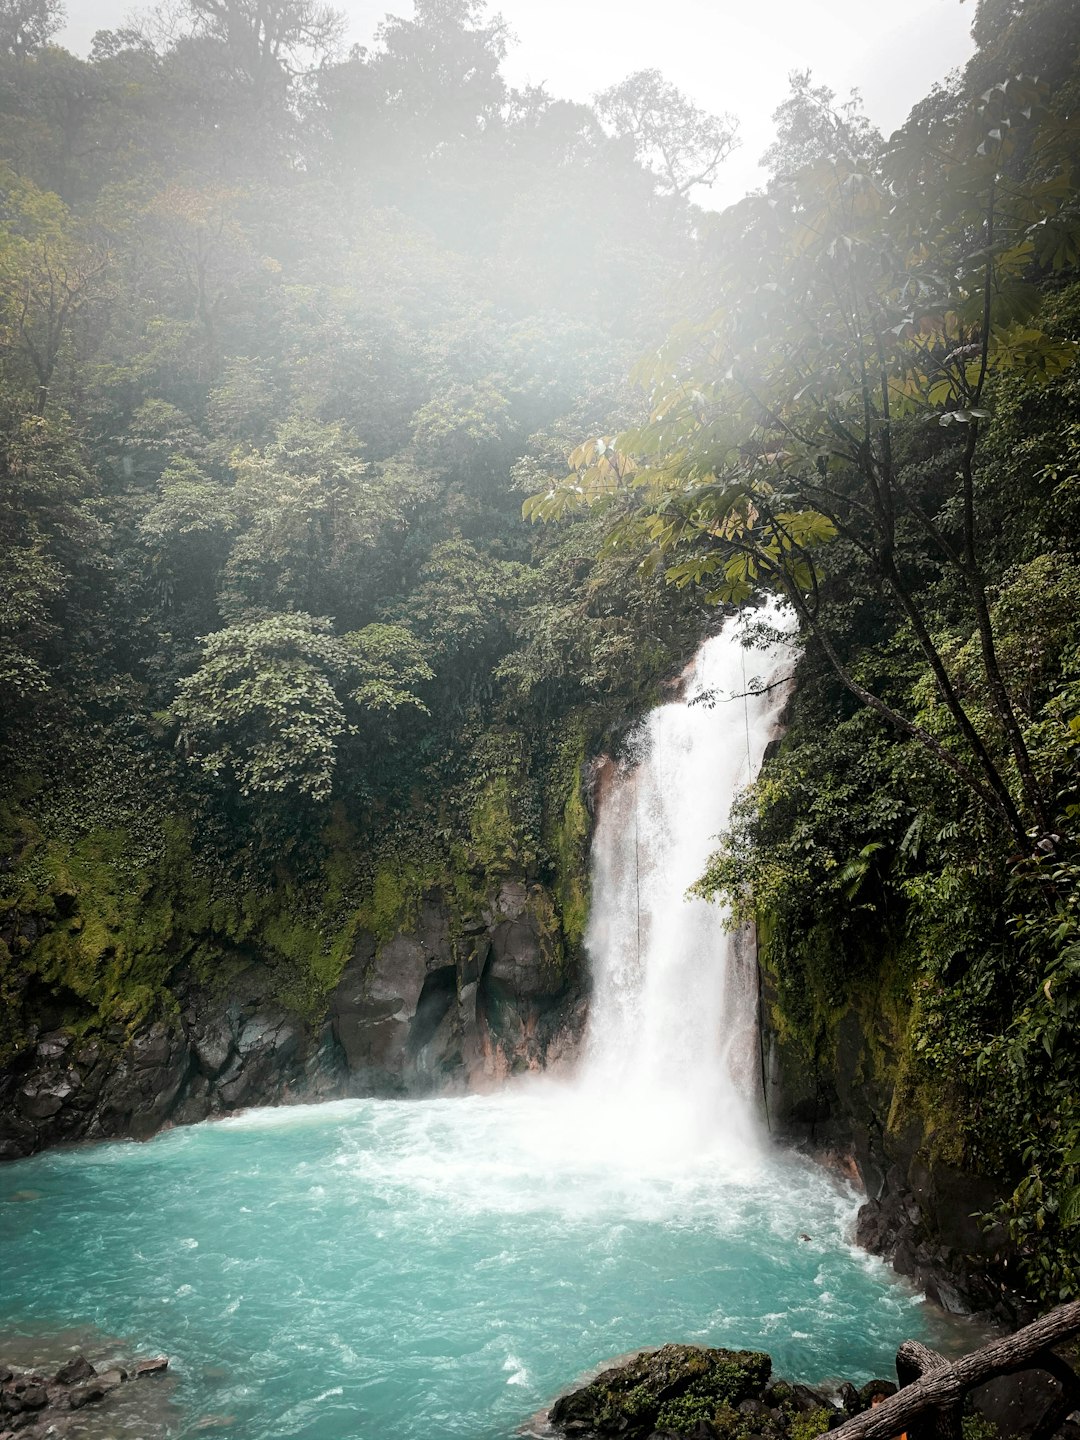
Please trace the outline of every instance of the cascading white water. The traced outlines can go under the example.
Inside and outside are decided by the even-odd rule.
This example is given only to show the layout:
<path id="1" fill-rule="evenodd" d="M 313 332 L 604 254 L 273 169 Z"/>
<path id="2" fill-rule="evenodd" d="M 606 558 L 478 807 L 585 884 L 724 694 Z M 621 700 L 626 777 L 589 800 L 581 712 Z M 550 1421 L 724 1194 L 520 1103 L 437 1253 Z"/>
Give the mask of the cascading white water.
<path id="1" fill-rule="evenodd" d="M 701 875 L 738 792 L 757 771 L 785 700 L 784 685 L 747 695 L 748 689 L 775 681 L 790 661 L 785 644 L 747 650 L 738 621 L 729 620 L 721 632 L 704 643 L 686 674 L 680 698 L 651 712 L 633 739 L 637 760 L 614 775 L 602 796 L 592 853 L 592 907 L 586 942 L 592 966 L 594 989 L 580 1085 L 584 1096 L 606 1097 L 672 1155 L 708 1140 L 741 1149 L 754 1142 L 757 1087 L 756 976 L 745 935 L 725 929 L 725 911 L 685 892 Z M 770 610 L 772 625 L 784 623 Z"/>

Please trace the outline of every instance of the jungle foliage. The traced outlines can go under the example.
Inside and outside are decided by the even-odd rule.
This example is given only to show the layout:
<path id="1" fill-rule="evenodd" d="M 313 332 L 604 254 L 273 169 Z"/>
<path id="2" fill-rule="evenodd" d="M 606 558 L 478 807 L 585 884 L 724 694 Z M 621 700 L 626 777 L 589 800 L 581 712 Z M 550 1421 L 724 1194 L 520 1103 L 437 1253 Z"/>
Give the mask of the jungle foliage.
<path id="1" fill-rule="evenodd" d="M 784 1025 L 816 1063 L 829 1064 L 841 1015 L 870 996 L 899 1018 L 892 1126 L 919 1114 L 940 1158 L 991 1177 L 1008 1198 L 994 1217 L 1011 1236 L 1023 1288 L 1044 1299 L 1077 1294 L 1080 1229 L 1080 914 L 1080 605 L 1076 514 L 1080 315 L 1080 129 L 1076 5 L 1012 3 L 991 26 L 986 2 L 975 20 L 980 47 L 964 76 L 928 97 L 889 140 L 803 74 L 780 112 L 769 187 L 708 221 L 696 292 L 684 318 L 636 371 L 651 404 L 645 422 L 583 441 L 570 456 L 571 473 L 528 499 L 526 515 L 553 521 L 586 511 L 604 519 L 606 553 L 639 555 L 643 569 L 717 604 L 742 606 L 776 595 L 798 618 L 802 647 L 787 739 L 745 798 L 699 889 L 758 922 Z"/>
<path id="2" fill-rule="evenodd" d="M 120 1033 L 173 1005 L 184 976 L 218 979 L 258 955 L 278 996 L 315 1012 L 361 926 L 388 937 L 436 884 L 470 915 L 505 874 L 544 886 L 563 956 L 579 944 L 587 908 L 582 767 L 606 734 L 644 708 L 723 608 L 778 594 L 798 615 L 803 643 L 787 738 L 743 803 L 701 887 L 758 920 L 786 1025 L 811 1056 L 827 1059 L 844 1008 L 884 989 L 901 1032 L 896 1103 L 919 1114 L 941 1156 L 994 1178 L 1028 1291 L 1043 1298 L 1076 1294 L 1080 1203 L 1080 776 L 1080 379 L 1078 0 L 980 0 L 968 71 L 926 98 L 890 140 L 808 75 L 793 75 L 764 192 L 714 216 L 689 204 L 736 139 L 730 117 L 704 114 L 648 70 L 581 106 L 505 81 L 506 27 L 475 0 L 418 0 L 411 17 L 387 16 L 372 47 L 341 53 L 339 16 L 316 0 L 182 0 L 173 28 L 100 31 L 85 60 L 56 46 L 59 0 L 0 0 L 0 908 L 0 1060 L 54 1024 Z"/>
<path id="3" fill-rule="evenodd" d="M 175 1005 L 179 985 L 257 957 L 275 993 L 310 1008 L 335 980 L 357 925 L 392 933 L 428 887 L 439 886 L 464 913 L 511 872 L 551 895 L 556 949 L 580 945 L 586 902 L 582 765 L 607 728 L 637 713 L 702 632 L 704 607 L 639 581 L 632 559 L 592 563 L 598 535 L 589 519 L 564 535 L 540 534 L 520 517 L 521 493 L 560 471 L 569 435 L 638 406 L 625 377 L 634 354 L 659 340 L 675 312 L 668 290 L 698 247 L 684 188 L 713 174 L 732 135 L 653 74 L 630 78 L 596 110 L 505 82 L 506 27 L 474 0 L 421 0 L 410 17 L 387 15 L 370 50 L 340 48 L 341 16 L 314 0 L 184 0 L 167 34 L 148 26 L 98 33 L 85 60 L 52 43 L 64 14 L 57 0 L 0 3 L 0 728 L 1 1060 L 51 1026 L 127 1028 Z M 589 223 L 602 195 L 605 225 Z"/>

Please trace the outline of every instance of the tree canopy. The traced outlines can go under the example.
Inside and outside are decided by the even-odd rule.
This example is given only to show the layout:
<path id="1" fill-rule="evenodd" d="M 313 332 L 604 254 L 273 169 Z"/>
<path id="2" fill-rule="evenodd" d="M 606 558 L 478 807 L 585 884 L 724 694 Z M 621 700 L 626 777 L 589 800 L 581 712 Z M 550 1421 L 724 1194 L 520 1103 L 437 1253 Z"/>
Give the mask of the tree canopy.
<path id="1" fill-rule="evenodd" d="M 927 1157 L 991 1176 L 1002 1201 L 983 1218 L 1003 1242 L 991 1283 L 1053 1300 L 1077 1294 L 1076 1227 L 1080 1222 L 1080 1112 L 1076 1109 L 1080 850 L 1080 623 L 1075 600 L 1080 256 L 1075 6 L 1033 3 L 979 6 L 979 48 L 965 75 L 931 93 L 888 140 L 802 72 L 778 112 L 769 186 L 704 224 L 702 269 L 668 338 L 637 365 L 647 417 L 578 434 L 566 472 L 533 487 L 524 514 L 571 530 L 589 515 L 601 553 L 728 611 L 777 595 L 797 615 L 802 643 L 785 739 L 740 803 L 698 890 L 727 900 L 736 919 L 756 922 L 778 1030 L 828 1094 L 844 1016 L 854 1013 L 896 1062 L 888 1131 L 919 1123 Z"/>

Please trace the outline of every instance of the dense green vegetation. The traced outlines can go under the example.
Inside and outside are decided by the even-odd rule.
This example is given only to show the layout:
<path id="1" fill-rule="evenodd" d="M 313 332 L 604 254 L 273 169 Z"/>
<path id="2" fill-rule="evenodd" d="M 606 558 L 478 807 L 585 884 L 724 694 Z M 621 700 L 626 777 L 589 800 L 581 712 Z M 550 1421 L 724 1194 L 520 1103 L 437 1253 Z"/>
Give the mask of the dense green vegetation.
<path id="1" fill-rule="evenodd" d="M 608 727 L 637 712 L 702 631 L 704 607 L 639 583 L 632 559 L 592 562 L 599 532 L 590 520 L 563 535 L 542 534 L 521 519 L 521 497 L 561 470 L 574 436 L 638 404 L 624 379 L 635 353 L 660 339 L 674 312 L 668 292 L 697 249 L 684 188 L 712 173 L 731 143 L 729 122 L 701 114 L 651 72 L 627 80 L 594 109 L 508 88 L 500 72 L 507 36 L 474 0 L 422 0 L 412 18 L 387 17 L 370 52 L 335 50 L 340 17 L 305 0 L 189 0 L 172 33 L 100 32 L 84 61 L 49 43 L 63 15 L 53 0 L 3 0 L 0 6 L 0 635 L 3 884 L 0 888 L 0 1060 L 51 1024 L 122 1032 L 171 1006 L 184 975 L 221 983 L 253 957 L 265 968 L 269 992 L 315 1014 L 362 925 L 385 939 L 410 921 L 425 890 L 439 887 L 464 921 L 507 873 L 539 886 L 554 953 L 573 961 L 585 921 L 583 762 Z"/>
<path id="2" fill-rule="evenodd" d="M 0 858 L 0 1061 L 52 1024 L 119 1033 L 174 1006 L 179 975 L 227 987 L 231 968 L 259 958 L 272 994 L 315 1015 L 362 927 L 386 939 L 439 887 L 463 924 L 506 874 L 540 885 L 554 954 L 572 961 L 586 922 L 584 765 L 604 736 L 643 707 L 724 606 L 779 594 L 798 615 L 803 642 L 787 738 L 745 800 L 702 886 L 757 921 L 783 1032 L 819 1067 L 832 1063 L 841 1016 L 868 1003 L 889 1018 L 895 1127 L 916 1116 L 938 1157 L 994 1179 L 1027 1291 L 1040 1298 L 1077 1294 L 1080 1223 L 1080 570 L 1080 219 L 1077 184 L 1080 14 L 1075 0 L 980 0 L 968 71 L 925 99 L 891 141 L 803 74 L 779 113 L 768 193 L 705 216 L 685 198 L 731 148 L 732 122 L 696 111 L 654 71 L 631 77 L 587 107 L 508 88 L 500 69 L 508 36 L 475 0 L 419 0 L 413 18 L 387 17 L 371 50 L 338 51 L 339 18 L 308 0 L 187 0 L 172 33 L 100 32 L 86 60 L 50 44 L 61 15 L 55 0 L 0 0 Z"/>
<path id="3" fill-rule="evenodd" d="M 1077 566 L 1080 385 L 1075 364 L 1080 328 L 1079 55 L 1075 4 L 983 2 L 975 22 L 980 51 L 952 88 L 935 91 L 888 142 L 800 75 L 782 112 L 771 186 L 714 219 L 696 306 L 640 375 L 652 398 L 648 421 L 578 447 L 570 476 L 527 501 L 527 513 L 548 520 L 589 508 L 606 516 L 609 551 L 642 554 L 675 585 L 733 605 L 776 593 L 797 613 L 803 644 L 786 740 L 744 801 L 700 888 L 756 921 L 778 998 L 777 1026 L 813 1065 L 834 1067 L 839 1021 L 853 1006 L 887 1034 L 895 1132 L 917 1118 L 937 1158 L 991 1178 L 1006 1199 L 994 1216 L 1014 1242 L 1022 1287 L 1044 1299 L 1077 1294 L 1080 1227 L 1080 914 L 1080 571 Z"/>

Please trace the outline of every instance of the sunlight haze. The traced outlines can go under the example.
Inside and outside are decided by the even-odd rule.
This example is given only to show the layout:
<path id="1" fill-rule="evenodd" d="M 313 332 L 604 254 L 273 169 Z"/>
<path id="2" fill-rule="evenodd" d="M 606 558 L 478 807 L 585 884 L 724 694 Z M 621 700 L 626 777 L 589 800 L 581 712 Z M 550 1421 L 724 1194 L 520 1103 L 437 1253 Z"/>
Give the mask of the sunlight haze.
<path id="1" fill-rule="evenodd" d="M 885 134 L 902 122 L 912 104 L 970 56 L 973 7 L 954 0 L 923 0 L 901 12 L 852 0 L 773 0 L 753 5 L 676 0 L 662 7 L 641 2 L 613 4 L 608 0 L 506 0 L 487 9 L 504 16 L 515 38 L 505 68 L 514 84 L 542 84 L 553 96 L 583 101 L 635 71 L 655 67 L 705 109 L 732 112 L 740 122 L 741 144 L 725 165 L 713 189 L 698 198 L 714 205 L 728 204 L 763 181 L 757 161 L 773 137 L 771 113 L 787 95 L 789 71 L 810 68 L 817 83 L 827 84 L 842 97 L 858 87 L 869 116 Z M 122 0 L 68 0 L 68 25 L 59 38 L 73 51 L 85 54 L 97 29 L 115 27 L 141 8 Z M 408 13 L 407 0 L 353 0 L 338 6 L 348 17 L 347 43 L 370 44 L 384 13 Z"/>

